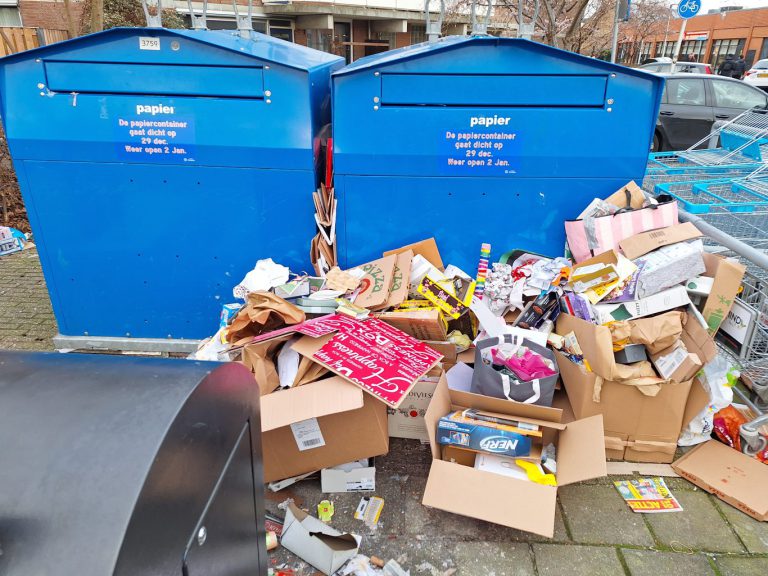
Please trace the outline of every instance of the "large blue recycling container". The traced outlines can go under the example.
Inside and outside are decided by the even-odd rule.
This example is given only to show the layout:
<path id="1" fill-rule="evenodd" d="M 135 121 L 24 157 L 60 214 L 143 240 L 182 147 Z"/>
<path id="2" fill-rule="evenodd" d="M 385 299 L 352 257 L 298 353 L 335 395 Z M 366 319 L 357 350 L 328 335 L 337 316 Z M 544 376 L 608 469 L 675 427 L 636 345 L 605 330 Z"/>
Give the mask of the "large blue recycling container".
<path id="1" fill-rule="evenodd" d="M 314 230 L 312 191 L 316 188 L 320 130 L 330 122 L 330 73 L 344 64 L 341 58 L 256 33 L 244 38 L 232 31 L 145 29 L 114 29 L 0 59 L 2 118 L 61 334 L 66 336 L 160 338 L 201 338 L 214 331 L 221 305 L 232 300 L 232 289 L 259 258 L 271 257 L 295 271 L 310 270 L 309 247 Z"/>
<path id="2" fill-rule="evenodd" d="M 339 259 L 343 265 L 354 265 L 379 257 L 382 251 L 435 235 L 444 262 L 456 264 L 472 275 L 475 271 L 481 243 L 490 241 L 494 255 L 518 248 L 556 256 L 564 253 L 564 220 L 576 217 L 593 197 L 605 197 L 632 179 L 642 182 L 663 88 L 663 78 L 521 39 L 476 36 L 446 38 L 361 59 L 333 74 L 333 115 L 335 184 L 339 205 Z"/>

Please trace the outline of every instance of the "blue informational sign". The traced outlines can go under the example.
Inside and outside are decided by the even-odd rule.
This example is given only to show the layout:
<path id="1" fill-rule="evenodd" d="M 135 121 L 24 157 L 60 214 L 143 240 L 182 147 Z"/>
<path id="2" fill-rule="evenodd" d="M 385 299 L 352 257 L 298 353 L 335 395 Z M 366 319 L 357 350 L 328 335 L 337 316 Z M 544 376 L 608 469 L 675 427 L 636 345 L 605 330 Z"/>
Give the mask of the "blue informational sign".
<path id="1" fill-rule="evenodd" d="M 698 14 L 701 8 L 701 0 L 681 0 L 678 5 L 677 11 L 679 16 L 684 19 L 688 19 Z"/>

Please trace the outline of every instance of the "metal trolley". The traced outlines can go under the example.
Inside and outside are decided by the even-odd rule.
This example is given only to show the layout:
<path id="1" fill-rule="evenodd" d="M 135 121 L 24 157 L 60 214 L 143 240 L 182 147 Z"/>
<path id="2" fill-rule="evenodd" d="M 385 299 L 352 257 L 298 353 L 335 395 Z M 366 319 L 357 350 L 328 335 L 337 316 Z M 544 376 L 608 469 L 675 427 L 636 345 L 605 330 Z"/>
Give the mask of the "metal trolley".
<path id="1" fill-rule="evenodd" d="M 745 111 L 729 121 L 716 124 L 711 133 L 684 151 L 652 153 L 649 158 L 649 167 L 664 168 L 710 167 L 758 163 L 768 158 L 768 110 L 755 108 Z M 720 147 L 715 147 L 719 141 Z"/>

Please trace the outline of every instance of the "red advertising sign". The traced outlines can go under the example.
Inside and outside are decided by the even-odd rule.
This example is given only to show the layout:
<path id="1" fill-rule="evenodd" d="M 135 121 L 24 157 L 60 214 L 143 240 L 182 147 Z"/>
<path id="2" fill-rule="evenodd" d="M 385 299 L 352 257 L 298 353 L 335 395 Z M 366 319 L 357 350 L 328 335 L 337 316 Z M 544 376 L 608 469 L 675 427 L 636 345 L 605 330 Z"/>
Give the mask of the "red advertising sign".
<path id="1" fill-rule="evenodd" d="M 312 355 L 312 359 L 325 366 L 335 373 L 349 380 L 394 408 L 398 407 L 414 384 L 430 370 L 443 356 L 436 351 L 420 341 L 378 319 L 361 321 L 350 318 L 337 320 L 339 326 L 337 334 Z"/>
<path id="2" fill-rule="evenodd" d="M 249 343 L 255 343 L 275 338 L 285 334 L 299 333 L 316 338 L 329 334 L 342 329 L 354 320 L 346 316 L 338 314 L 329 314 L 300 323 L 255 336 Z"/>

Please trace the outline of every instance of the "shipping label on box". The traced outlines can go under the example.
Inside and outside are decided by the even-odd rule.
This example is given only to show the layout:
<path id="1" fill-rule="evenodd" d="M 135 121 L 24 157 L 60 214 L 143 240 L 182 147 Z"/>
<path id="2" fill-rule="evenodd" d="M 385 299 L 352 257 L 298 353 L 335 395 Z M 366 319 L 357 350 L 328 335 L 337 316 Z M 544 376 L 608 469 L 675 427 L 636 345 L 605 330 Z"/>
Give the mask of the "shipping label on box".
<path id="1" fill-rule="evenodd" d="M 404 401 L 397 409 L 388 408 L 388 428 L 390 437 L 416 439 L 427 442 L 428 438 L 424 417 L 435 389 L 437 382 L 419 381 L 411 390 Z"/>

